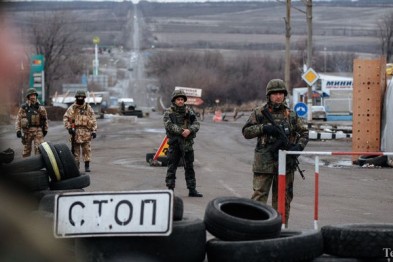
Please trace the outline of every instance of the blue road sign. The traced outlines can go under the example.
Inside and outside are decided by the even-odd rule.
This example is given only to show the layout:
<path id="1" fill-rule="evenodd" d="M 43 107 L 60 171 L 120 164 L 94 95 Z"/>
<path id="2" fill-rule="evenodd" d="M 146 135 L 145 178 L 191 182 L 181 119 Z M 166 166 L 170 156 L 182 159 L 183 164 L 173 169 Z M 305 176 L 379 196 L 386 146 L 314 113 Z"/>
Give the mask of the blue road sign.
<path id="1" fill-rule="evenodd" d="M 298 116 L 302 117 L 306 115 L 308 110 L 306 104 L 302 102 L 298 102 L 294 107 L 294 111 L 296 112 Z"/>

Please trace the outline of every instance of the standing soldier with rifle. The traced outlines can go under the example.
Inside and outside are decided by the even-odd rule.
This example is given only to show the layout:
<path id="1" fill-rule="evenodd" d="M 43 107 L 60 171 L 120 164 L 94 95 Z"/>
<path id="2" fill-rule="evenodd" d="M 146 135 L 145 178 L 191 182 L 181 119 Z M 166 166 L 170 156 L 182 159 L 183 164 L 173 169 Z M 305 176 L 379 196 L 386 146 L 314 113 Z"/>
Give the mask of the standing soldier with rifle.
<path id="1" fill-rule="evenodd" d="M 96 119 L 93 108 L 89 104 L 85 102 L 86 92 L 82 90 L 77 91 L 75 96 L 76 100 L 67 110 L 63 117 L 64 126 L 68 131 L 71 136 L 70 140 L 71 144 L 72 152 L 79 168 L 80 164 L 80 153 L 82 147 L 82 157 L 85 164 L 85 172 L 90 172 L 91 150 L 91 138 L 96 139 L 97 124 Z"/>
<path id="2" fill-rule="evenodd" d="M 203 195 L 196 190 L 196 182 L 193 164 L 194 160 L 193 141 L 200 127 L 200 125 L 193 110 L 189 106 L 185 105 L 187 98 L 183 90 L 175 90 L 172 95 L 172 100 L 171 98 L 172 105 L 164 112 L 163 120 L 166 131 L 169 146 L 168 151 L 168 166 L 166 178 L 166 186 L 171 190 L 175 189 L 176 171 L 181 158 L 183 158 L 184 164 L 186 182 L 190 197 L 202 197 Z"/>
<path id="3" fill-rule="evenodd" d="M 277 211 L 278 201 L 278 150 L 298 151 L 302 151 L 308 143 L 308 129 L 306 128 L 302 119 L 297 117 L 297 114 L 288 108 L 285 99 L 288 93 L 284 81 L 279 79 L 273 79 L 267 85 L 266 92 L 267 103 L 261 107 L 258 107 L 253 110 L 242 130 L 243 136 L 247 139 L 257 138 L 257 144 L 255 150 L 253 169 L 253 187 L 254 191 L 252 199 L 266 203 L 268 199 L 270 189 L 272 186 L 272 205 Z M 286 214 L 285 224 L 287 228 L 290 209 L 290 204 L 293 198 L 293 191 L 294 173 L 297 169 L 303 174 L 298 166 L 297 157 L 299 156 L 287 155 L 285 210 Z"/>
<path id="4" fill-rule="evenodd" d="M 40 105 L 39 101 L 37 100 L 38 94 L 35 89 L 31 88 L 32 89 L 28 89 L 26 94 L 27 100 L 19 109 L 17 116 L 15 125 L 17 137 L 21 139 L 24 146 L 23 153 L 23 157 L 27 157 L 31 155 L 32 148 L 32 144 L 34 141 L 34 150 L 35 154 L 39 154 L 38 146 L 44 142 L 44 138 L 48 131 L 47 111 L 44 106 Z"/>

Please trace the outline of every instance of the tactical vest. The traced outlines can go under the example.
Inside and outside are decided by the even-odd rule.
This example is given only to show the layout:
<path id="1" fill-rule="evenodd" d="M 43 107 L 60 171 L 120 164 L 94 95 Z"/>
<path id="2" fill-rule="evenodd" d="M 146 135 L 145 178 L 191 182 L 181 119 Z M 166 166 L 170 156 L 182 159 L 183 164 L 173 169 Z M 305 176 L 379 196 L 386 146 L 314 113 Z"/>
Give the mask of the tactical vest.
<path id="1" fill-rule="evenodd" d="M 278 138 L 272 136 L 264 135 L 259 137 L 255 151 L 253 165 L 253 173 L 265 173 L 276 174 L 278 171 L 278 163 L 271 151 Z M 270 113 L 277 126 L 282 126 L 291 143 L 296 140 L 296 134 L 294 130 L 297 122 L 297 116 L 295 112 L 286 109 L 285 111 L 274 112 L 270 112 Z M 263 106 L 255 109 L 256 118 L 258 124 L 266 125 L 272 123 L 262 114 Z"/>
<path id="2" fill-rule="evenodd" d="M 25 121 L 22 117 L 21 122 L 22 123 L 21 126 L 22 128 L 37 127 L 43 126 L 44 122 L 45 119 L 42 117 L 39 110 L 40 106 L 31 106 L 27 103 L 21 106 L 21 108 L 25 111 L 26 116 Z"/>
<path id="3" fill-rule="evenodd" d="M 75 122 L 75 127 L 83 127 L 87 128 L 90 127 L 91 123 L 90 118 L 88 114 L 88 108 L 86 102 L 83 106 L 79 107 L 78 105 L 74 105 L 73 108 L 73 119 Z"/>

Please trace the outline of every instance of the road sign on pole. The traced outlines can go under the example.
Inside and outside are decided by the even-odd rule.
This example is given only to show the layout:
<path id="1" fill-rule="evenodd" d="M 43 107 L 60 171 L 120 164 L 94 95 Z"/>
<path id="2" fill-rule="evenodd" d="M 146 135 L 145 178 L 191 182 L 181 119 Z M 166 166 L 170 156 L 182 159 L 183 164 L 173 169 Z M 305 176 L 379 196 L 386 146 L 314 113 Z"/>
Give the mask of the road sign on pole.
<path id="1" fill-rule="evenodd" d="M 311 68 L 310 68 L 302 75 L 302 79 L 310 86 L 311 86 L 319 79 L 319 75 Z"/>
<path id="2" fill-rule="evenodd" d="M 305 103 L 301 102 L 297 103 L 294 107 L 294 111 L 298 114 L 297 115 L 301 117 L 306 116 L 307 112 L 308 112 L 307 105 Z"/>

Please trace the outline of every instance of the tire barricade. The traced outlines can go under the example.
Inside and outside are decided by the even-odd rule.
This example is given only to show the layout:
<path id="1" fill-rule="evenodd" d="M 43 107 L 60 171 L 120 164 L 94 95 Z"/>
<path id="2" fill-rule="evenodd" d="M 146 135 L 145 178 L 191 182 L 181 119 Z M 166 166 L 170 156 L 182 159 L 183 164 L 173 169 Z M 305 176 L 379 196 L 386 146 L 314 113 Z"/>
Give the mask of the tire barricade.
<path id="1" fill-rule="evenodd" d="M 45 161 L 42 156 L 25 159 L 27 166 L 22 167 L 21 161 L 2 163 L 2 167 L 7 166 L 7 174 L 26 187 L 40 200 L 37 210 L 31 212 L 30 219 L 34 225 L 40 221 L 46 225 L 45 235 L 65 248 L 66 258 L 72 261 L 191 261 L 199 262 L 206 261 L 252 261 L 335 261 L 341 258 L 353 258 L 371 261 L 381 261 L 390 257 L 390 249 L 393 245 L 393 224 L 355 224 L 333 225 L 324 226 L 319 230 L 306 230 L 298 231 L 281 229 L 282 218 L 279 212 L 269 206 L 247 198 L 232 197 L 219 197 L 210 201 L 206 207 L 204 219 L 183 217 L 184 208 L 183 201 L 180 197 L 174 196 L 173 225 L 172 233 L 168 236 L 134 236 L 102 237 L 83 237 L 63 239 L 54 239 L 53 234 L 54 202 L 56 194 L 60 194 L 68 192 L 82 192 L 89 184 L 90 180 L 80 178 L 89 176 L 82 173 L 69 173 L 74 167 L 63 161 L 55 164 L 63 165 L 63 169 L 54 167 L 53 159 L 57 161 L 55 156 L 51 157 L 48 155 L 54 152 L 61 155 L 60 159 L 68 159 L 63 154 L 68 154 L 65 146 L 49 145 L 44 150 L 50 150 Z M 207 241 L 206 232 L 208 232 L 214 237 Z M 14 167 L 17 173 L 11 173 L 9 167 Z M 48 162 L 51 166 L 51 176 L 47 169 Z M 57 188 L 51 187 L 51 183 L 55 183 Z M 61 177 L 57 180 L 56 171 Z"/>
<path id="2" fill-rule="evenodd" d="M 278 211 L 282 218 L 282 227 L 285 228 L 285 195 L 286 173 L 286 155 L 310 155 L 315 156 L 315 173 L 314 208 L 314 229 L 318 229 L 318 220 L 319 198 L 319 155 L 330 155 L 334 156 L 353 155 L 359 155 L 363 157 L 367 156 L 384 157 L 383 159 L 387 161 L 387 156 L 393 156 L 393 152 L 329 152 L 307 151 L 291 151 L 279 150 L 279 163 L 278 170 L 279 168 L 278 185 Z"/>

